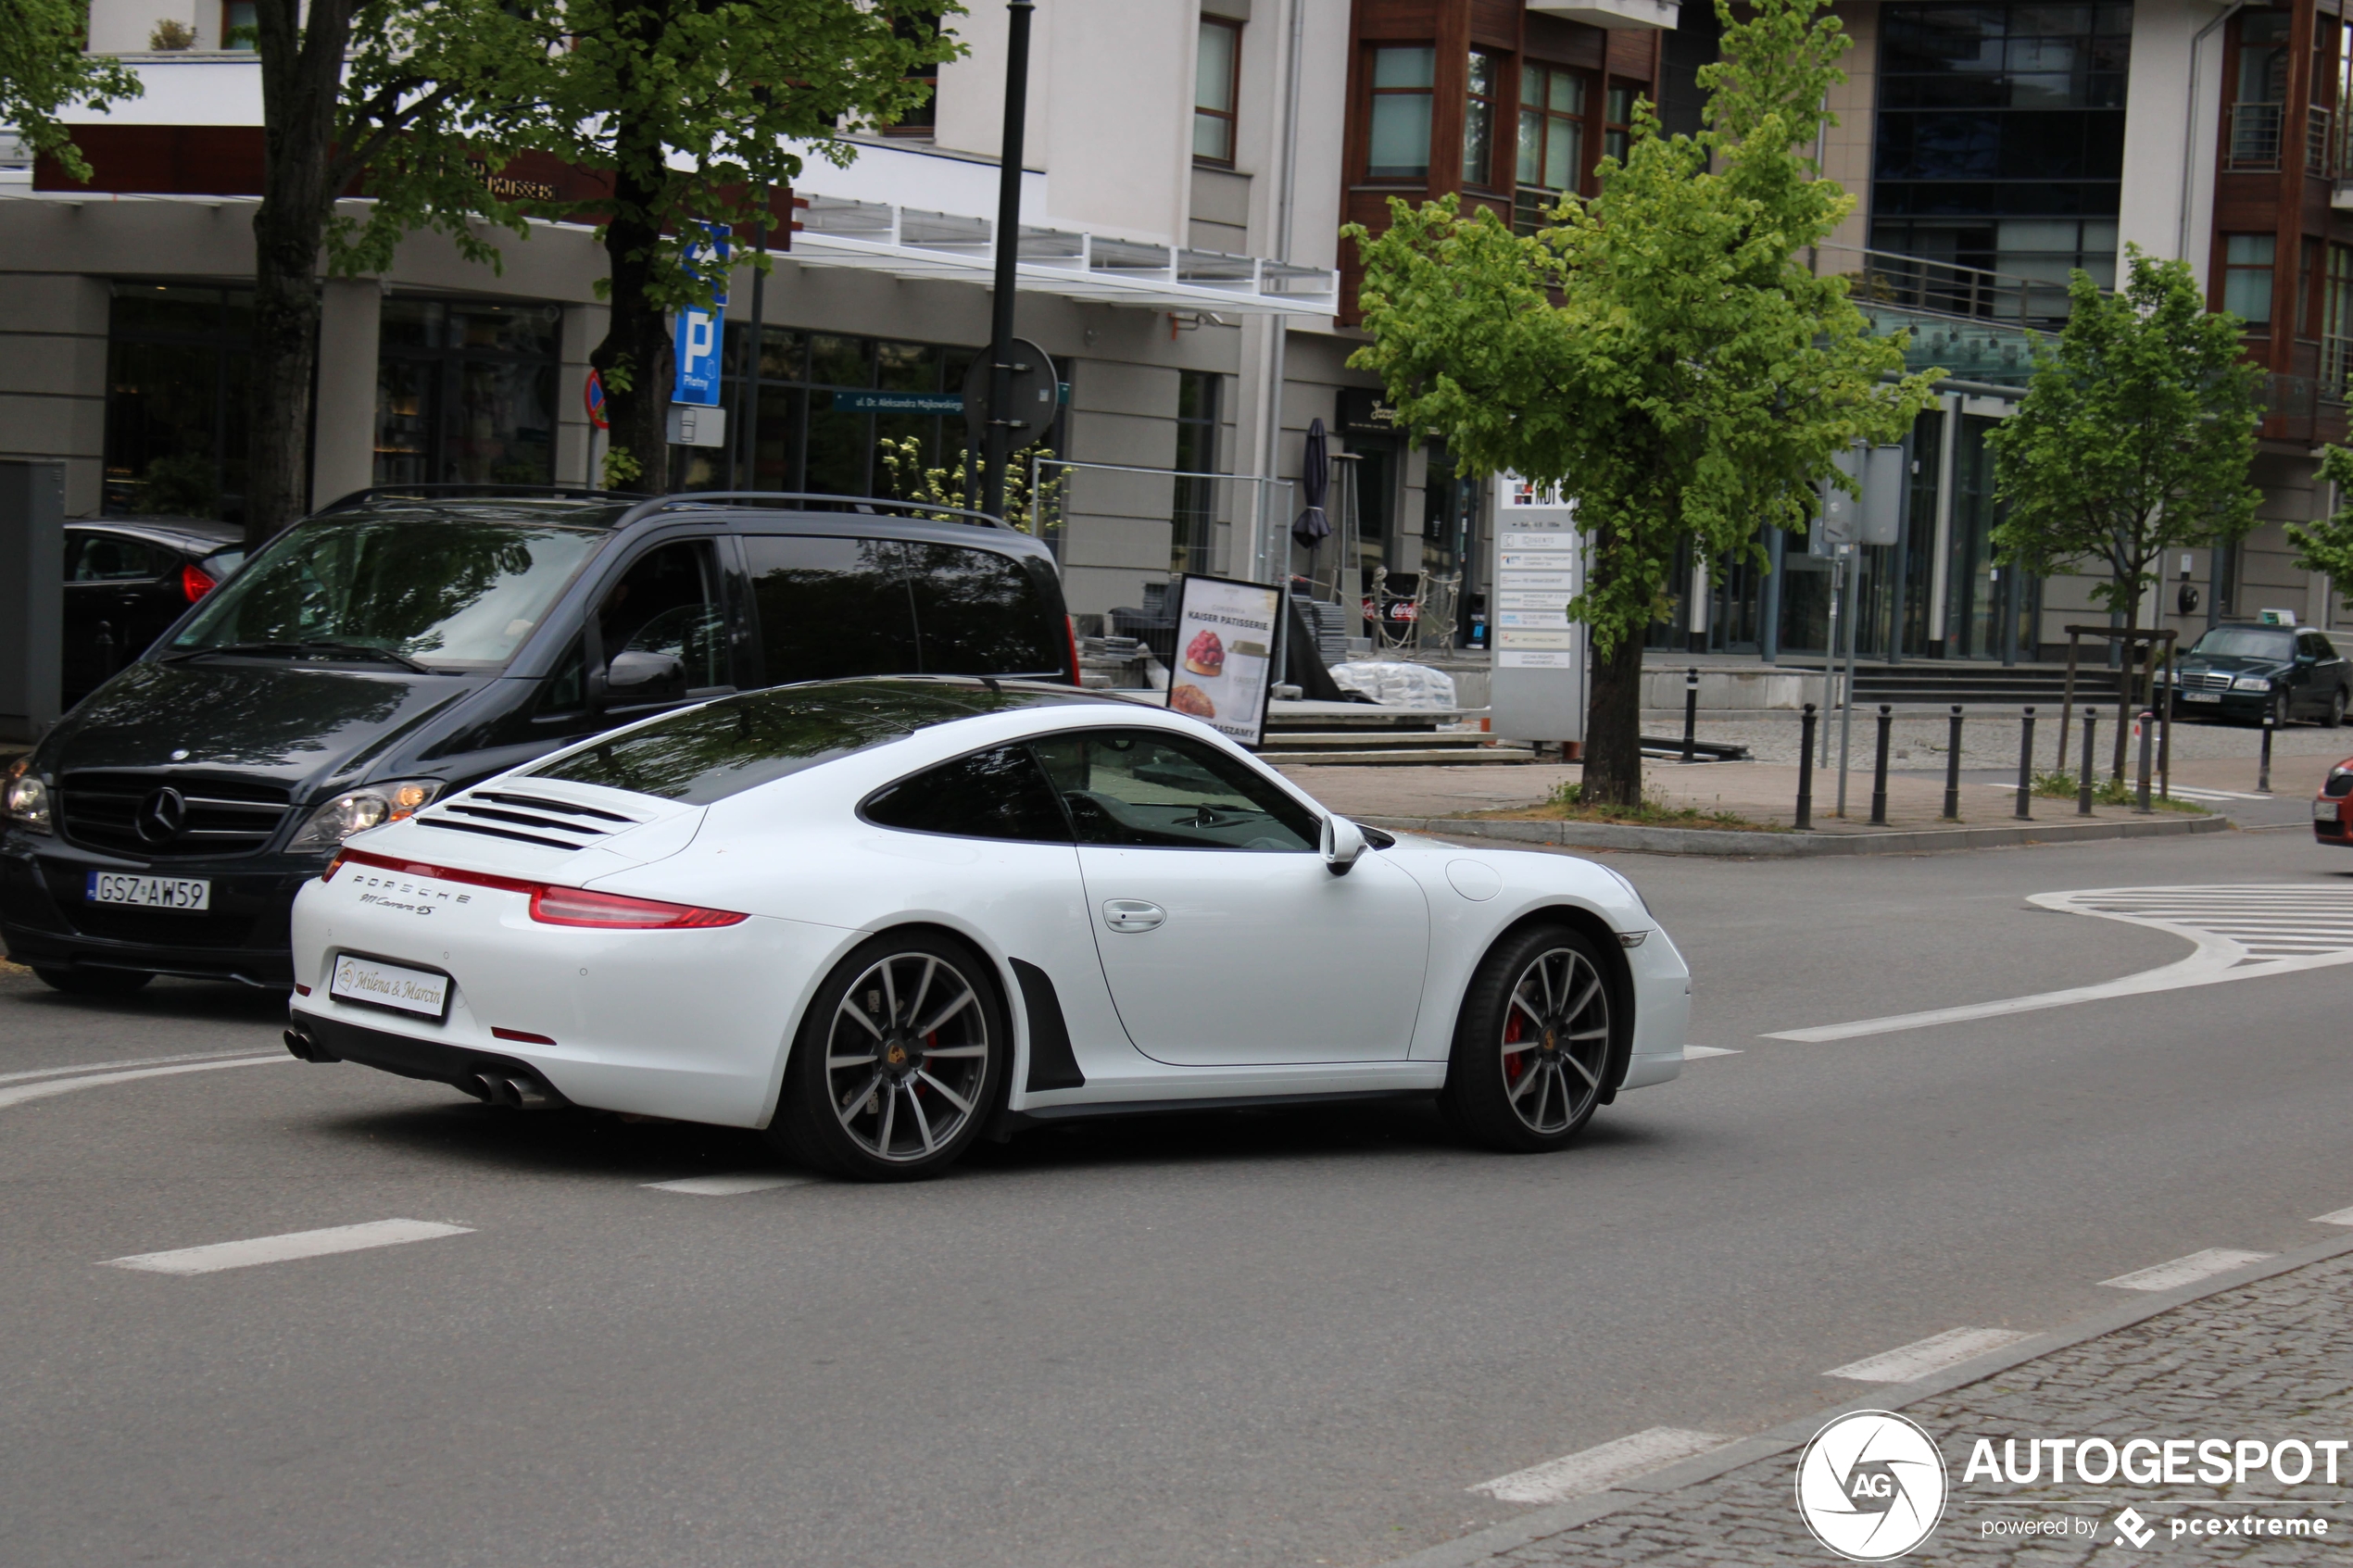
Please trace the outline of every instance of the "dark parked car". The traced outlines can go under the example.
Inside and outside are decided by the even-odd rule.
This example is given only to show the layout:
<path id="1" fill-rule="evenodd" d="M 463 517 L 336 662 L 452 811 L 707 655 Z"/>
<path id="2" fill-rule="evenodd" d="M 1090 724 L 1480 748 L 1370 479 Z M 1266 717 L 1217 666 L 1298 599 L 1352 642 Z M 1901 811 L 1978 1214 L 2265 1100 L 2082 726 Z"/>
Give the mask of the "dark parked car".
<path id="1" fill-rule="evenodd" d="M 1040 542 L 982 520 L 939 521 L 894 502 L 806 496 L 427 494 L 425 488 L 350 497 L 283 533 L 182 617 L 155 646 L 93 693 L 7 774 L 0 852 L 0 932 L 10 956 L 63 990 L 130 990 L 159 972 L 288 985 L 291 898 L 347 835 L 581 737 L 707 697 L 794 681 L 890 672 L 1078 680 L 1076 654 L 1053 559 Z M 475 809 L 480 833 L 522 837 L 530 829 Z"/>
<path id="2" fill-rule="evenodd" d="M 2343 724 L 2353 695 L 2353 671 L 2326 636 L 2313 630 L 2258 625 L 2226 625 L 2208 630 L 2179 659 L 2174 710 L 2178 717 L 2223 716 L 2259 724 L 2269 711 L 2277 726 L 2309 717 L 2332 727 Z"/>
<path id="3" fill-rule="evenodd" d="M 69 708 L 149 646 L 243 560 L 245 552 L 240 526 L 196 519 L 106 519 L 69 523 L 65 529 L 63 610 L 62 698 Z"/>

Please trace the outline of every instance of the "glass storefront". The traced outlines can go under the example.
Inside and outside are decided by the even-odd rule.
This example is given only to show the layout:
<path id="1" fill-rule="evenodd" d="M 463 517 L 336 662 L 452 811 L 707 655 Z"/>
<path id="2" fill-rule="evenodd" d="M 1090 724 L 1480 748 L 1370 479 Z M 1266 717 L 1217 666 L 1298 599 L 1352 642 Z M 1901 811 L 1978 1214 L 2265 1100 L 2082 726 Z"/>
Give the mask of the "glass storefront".
<path id="1" fill-rule="evenodd" d="M 382 303 L 374 470 L 378 484 L 444 483 L 542 484 L 554 482 L 560 306 L 395 297 Z"/>
<path id="2" fill-rule="evenodd" d="M 109 515 L 175 516 L 242 521 L 248 433 L 246 416 L 252 308 L 250 290 L 118 282 L 110 304 L 102 508 Z"/>

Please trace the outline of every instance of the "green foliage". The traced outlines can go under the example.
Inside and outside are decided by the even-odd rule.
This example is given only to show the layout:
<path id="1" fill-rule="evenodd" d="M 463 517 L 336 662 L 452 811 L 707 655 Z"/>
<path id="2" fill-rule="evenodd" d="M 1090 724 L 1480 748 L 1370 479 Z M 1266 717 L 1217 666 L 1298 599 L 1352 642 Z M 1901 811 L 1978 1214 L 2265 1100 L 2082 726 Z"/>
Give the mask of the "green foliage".
<path id="1" fill-rule="evenodd" d="M 1350 363 L 1380 373 L 1403 426 L 1440 432 L 1458 462 L 1481 474 L 1506 470 L 1571 498 L 1596 550 L 1588 588 L 1568 607 L 1604 657 L 1661 619 L 1680 539 L 1692 535 L 1718 579 L 1737 561 L 1765 566 L 1760 524 L 1803 532 L 1815 509 L 1818 483 L 1837 477 L 1832 459 L 1854 441 L 1894 441 L 1930 399 L 1934 370 L 1901 379 L 1903 340 L 1871 337 L 1842 279 L 1811 275 L 1796 254 L 1829 234 L 1854 205 L 1811 159 L 1847 40 L 1821 0 L 1766 0 L 1738 16 L 1721 0 L 1721 60 L 1700 72 L 1711 98 L 1699 135 L 1665 137 L 1649 106 L 1641 104 L 1626 160 L 1604 159 L 1598 195 L 1564 200 L 1552 229 L 1523 238 L 1483 209 L 1465 219 L 1453 196 L 1414 209 L 1393 201 L 1391 228 L 1376 238 L 1352 224 L 1365 264 L 1360 307 L 1372 340 Z"/>
<path id="2" fill-rule="evenodd" d="M 923 461 L 921 443 L 912 436 L 895 442 L 886 437 L 877 442 L 877 452 L 889 475 L 891 491 L 898 498 L 944 508 L 964 508 L 968 453 L 960 447 L 950 466 L 928 467 Z M 1018 456 L 1007 469 L 1003 521 L 1018 531 L 1038 535 L 1044 520 L 1056 505 L 1066 482 L 1067 474 L 1042 481 L 1034 498 L 1030 494 L 1031 470 Z M 954 514 L 942 512 L 934 521 L 958 521 Z M 1051 448 L 1041 448 L 1038 455 L 1051 460 L 1054 455 Z"/>
<path id="3" fill-rule="evenodd" d="M 625 448 L 610 446 L 603 457 L 600 487 L 610 490 L 627 490 L 643 475 L 644 470 L 642 462 Z"/>
<path id="4" fill-rule="evenodd" d="M 91 171 L 57 114 L 74 106 L 104 111 L 112 102 L 139 98 L 145 90 L 138 75 L 113 57 L 86 55 L 89 0 L 0 0 L 0 124 L 10 125 L 33 153 L 54 157 L 75 180 L 87 180 Z"/>
<path id="5" fill-rule="evenodd" d="M 2294 564 L 2297 570 L 2327 573 L 2340 596 L 2353 590 L 2353 452 L 2338 446 L 2324 450 L 2318 472 L 2320 478 L 2333 485 L 2339 504 L 2331 516 L 2309 526 L 2290 522 L 2286 528 L 2287 538 L 2299 553 Z"/>
<path id="6" fill-rule="evenodd" d="M 2031 793 L 2037 797 L 2076 801 L 2079 797 L 2077 776 L 2072 771 L 2063 770 L 2039 771 L 2033 776 Z M 2103 773 L 2094 784 L 2094 804 L 2120 807 L 2138 805 L 2137 781 L 2120 775 Z M 2151 778 L 2151 803 L 2153 808 L 2206 815 L 2204 808 L 2160 794 L 2158 780 Z"/>
<path id="7" fill-rule="evenodd" d="M 1734 812 L 1675 805 L 1658 788 L 1645 787 L 1631 805 L 1617 805 L 1593 797 L 1582 781 L 1572 780 L 1554 784 L 1543 804 L 1532 812 L 1517 809 L 1477 814 L 1496 821 L 1530 817 L 1661 826 L 1751 831 L 1775 831 Z"/>
<path id="8" fill-rule="evenodd" d="M 2233 540 L 2252 526 L 2259 491 L 2247 482 L 2260 414 L 2254 395 L 2261 370 L 2242 358 L 2238 318 L 2208 312 L 2187 263 L 2152 258 L 2130 245 L 2126 287 L 2105 296 L 2081 270 L 2070 274 L 2070 316 L 2055 347 L 2037 340 L 2035 371 L 2020 409 L 1986 438 L 1994 452 L 1996 489 L 2007 513 L 1992 535 L 2001 560 L 2041 575 L 2096 561 L 2110 574 L 2093 596 L 2131 622 L 2164 551 Z"/>

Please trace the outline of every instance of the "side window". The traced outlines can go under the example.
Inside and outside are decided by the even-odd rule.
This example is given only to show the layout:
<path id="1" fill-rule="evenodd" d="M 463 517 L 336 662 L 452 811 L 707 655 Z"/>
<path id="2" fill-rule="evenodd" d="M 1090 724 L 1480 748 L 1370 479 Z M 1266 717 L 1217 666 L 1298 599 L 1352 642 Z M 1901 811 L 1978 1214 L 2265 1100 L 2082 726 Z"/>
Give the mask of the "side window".
<path id="1" fill-rule="evenodd" d="M 903 546 L 919 637 L 923 673 L 982 675 L 1034 674 L 1063 671 L 1067 660 L 1063 627 L 1021 559 L 991 551 L 918 542 Z"/>
<path id="2" fill-rule="evenodd" d="M 142 542 L 108 533 L 91 532 L 68 544 L 67 581 L 79 583 L 140 581 L 158 578 L 168 571 L 171 560 L 169 553 Z"/>
<path id="3" fill-rule="evenodd" d="M 912 615 L 896 546 L 875 540 L 818 536 L 765 535 L 743 539 L 760 622 L 768 684 L 778 684 L 809 680 L 920 672 Z"/>
<path id="4" fill-rule="evenodd" d="M 1320 824 L 1311 810 L 1236 759 L 1203 743 L 1155 731 L 1086 731 L 1035 744 L 1036 752 L 1069 809 L 1081 843 L 1110 846 L 1312 852 L 1319 847 Z"/>
<path id="5" fill-rule="evenodd" d="M 535 716 L 546 717 L 577 714 L 585 708 L 585 663 L 584 647 L 580 639 L 575 639 L 555 670 L 542 684 L 537 702 L 534 710 Z"/>
<path id="6" fill-rule="evenodd" d="M 2330 661 L 2335 659 L 2338 655 L 2332 643 L 2324 636 L 2317 633 L 2311 634 L 2313 651 L 2318 659 L 2322 661 Z"/>
<path id="7" fill-rule="evenodd" d="M 1025 746 L 1011 746 L 962 759 L 932 769 L 887 787 L 865 802 L 863 815 L 877 825 L 914 832 L 987 838 L 1071 843 L 1071 830 L 1045 774 Z"/>
<path id="8" fill-rule="evenodd" d="M 637 559 L 608 591 L 596 610 L 598 636 L 609 671 L 625 654 L 676 659 L 684 672 L 683 685 L 670 696 L 676 699 L 692 691 L 729 685 L 725 619 L 707 541 L 684 541 L 660 546 Z M 648 693 L 632 700 L 659 700 Z"/>

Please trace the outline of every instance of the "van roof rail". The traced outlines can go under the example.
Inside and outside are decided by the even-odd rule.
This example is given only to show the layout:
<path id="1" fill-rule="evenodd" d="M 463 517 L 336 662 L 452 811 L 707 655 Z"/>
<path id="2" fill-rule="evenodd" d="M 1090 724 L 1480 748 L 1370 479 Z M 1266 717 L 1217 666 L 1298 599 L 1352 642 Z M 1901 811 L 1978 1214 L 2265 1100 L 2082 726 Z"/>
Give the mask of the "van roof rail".
<path id="1" fill-rule="evenodd" d="M 905 499 L 824 493 L 742 491 L 696 491 L 648 497 L 638 502 L 619 522 L 624 524 L 666 509 L 710 506 L 758 506 L 789 503 L 794 509 L 847 511 L 918 516 L 926 520 L 962 521 L 975 526 L 1000 528 L 1006 526 L 1000 520 L 984 512 L 960 507 Z"/>
<path id="2" fill-rule="evenodd" d="M 358 509 L 385 499 L 529 498 L 564 500 L 596 500 L 625 503 L 643 498 L 633 495 L 582 486 L 497 483 L 436 483 L 374 486 L 349 493 L 316 509 L 314 515 Z"/>

